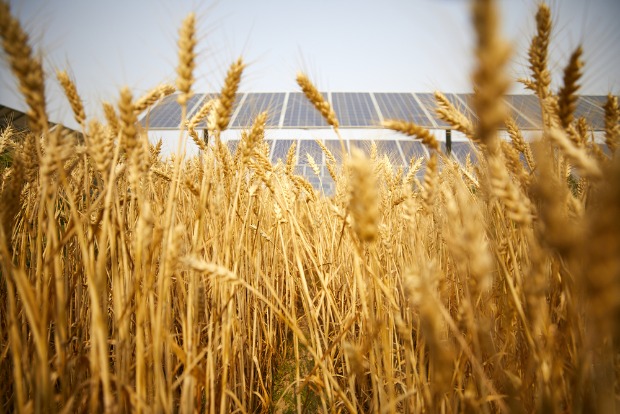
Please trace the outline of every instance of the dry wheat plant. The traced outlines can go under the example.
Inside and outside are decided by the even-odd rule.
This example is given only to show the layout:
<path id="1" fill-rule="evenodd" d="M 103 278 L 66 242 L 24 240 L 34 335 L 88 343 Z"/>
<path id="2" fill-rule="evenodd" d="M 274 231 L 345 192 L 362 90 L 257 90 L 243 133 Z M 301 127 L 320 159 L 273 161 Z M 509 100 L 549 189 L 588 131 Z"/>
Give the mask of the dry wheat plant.
<path id="1" fill-rule="evenodd" d="M 176 86 L 160 85 L 139 99 L 123 88 L 116 104 L 104 103 L 105 120 L 87 119 L 76 85 L 64 71 L 56 73 L 83 133 L 81 141 L 61 128 L 51 128 L 46 116 L 43 67 L 5 1 L 0 2 L 0 29 L 5 55 L 28 105 L 29 132 L 19 134 L 9 127 L 0 133 L 0 149 L 11 156 L 11 165 L 0 172 L 0 412 L 180 412 L 184 413 L 421 412 L 619 412 L 620 406 L 620 182 L 618 102 L 611 94 L 605 106 L 607 155 L 600 150 L 586 121 L 573 116 L 583 64 L 579 47 L 567 62 L 560 91 L 552 91 L 547 59 L 552 26 L 549 7 L 541 3 L 536 16 L 536 32 L 529 49 L 530 77 L 521 81 L 540 98 L 543 120 L 539 139 L 526 142 L 501 100 L 510 84 L 504 72 L 512 50 L 501 36 L 495 2 L 480 0 L 473 3 L 476 67 L 472 77 L 476 122 L 460 114 L 441 93 L 436 93 L 438 115 L 477 144 L 479 162 L 462 166 L 445 155 L 431 131 L 405 121 L 387 121 L 384 126 L 421 140 L 432 153 L 428 160 L 412 159 L 408 169 L 396 168 L 374 148 L 369 157 L 359 152 L 335 154 L 323 148 L 337 188 L 331 198 L 316 192 L 306 179 L 294 174 L 294 147 L 285 162 L 270 163 L 264 135 L 266 113 L 258 115 L 234 154 L 221 142 L 245 65 L 241 59 L 231 64 L 218 99 L 210 101 L 190 120 L 185 105 L 192 92 L 196 40 L 194 15 L 187 16 L 179 32 L 179 59 Z M 177 154 L 164 159 L 136 121 L 140 113 L 174 91 L 184 112 Z M 296 78 L 303 92 L 339 136 L 337 116 L 305 74 Z M 214 144 L 205 146 L 194 129 L 205 118 Z M 188 138 L 203 150 L 192 158 L 183 156 Z M 422 163 L 427 163 L 423 181 L 414 178 Z M 499 139 L 498 129 L 507 129 L 511 141 Z"/>

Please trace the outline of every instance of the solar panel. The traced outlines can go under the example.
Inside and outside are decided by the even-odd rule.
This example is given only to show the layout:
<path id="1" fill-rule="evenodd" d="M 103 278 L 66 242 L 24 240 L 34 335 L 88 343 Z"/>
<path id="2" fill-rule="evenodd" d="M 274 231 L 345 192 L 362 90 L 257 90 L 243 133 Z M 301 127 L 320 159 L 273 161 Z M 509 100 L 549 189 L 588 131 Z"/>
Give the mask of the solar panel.
<path id="1" fill-rule="evenodd" d="M 231 154 L 234 154 L 238 146 L 239 142 L 239 140 L 230 140 L 226 142 L 226 144 Z"/>
<path id="2" fill-rule="evenodd" d="M 286 161 L 287 154 L 290 146 L 296 141 L 294 140 L 276 140 L 273 147 L 272 156 L 272 163 L 276 163 L 279 158 L 284 162 Z"/>
<path id="3" fill-rule="evenodd" d="M 409 165 L 411 158 L 415 156 L 417 158 L 422 157 L 426 157 L 426 152 L 423 146 L 424 145 L 417 141 L 399 141 L 399 144 L 402 150 L 403 154 L 405 158 L 405 163 Z"/>
<path id="4" fill-rule="evenodd" d="M 369 93 L 332 93 L 332 103 L 341 127 L 358 127 L 377 126 L 379 123 L 379 118 Z"/>
<path id="5" fill-rule="evenodd" d="M 325 140 L 324 143 L 326 147 L 332 154 L 338 163 L 342 163 L 342 149 L 341 144 L 339 140 Z M 347 141 L 344 141 L 345 145 L 345 151 L 348 151 L 347 145 Z"/>
<path id="6" fill-rule="evenodd" d="M 427 117 L 422 108 L 411 93 L 373 93 L 384 119 L 400 119 L 409 121 L 425 127 L 433 127 L 432 121 Z"/>
<path id="7" fill-rule="evenodd" d="M 596 106 L 604 110 L 604 107 L 607 101 L 607 96 L 605 95 L 583 95 L 582 98 L 584 98 Z"/>
<path id="8" fill-rule="evenodd" d="M 605 128 L 604 113 L 604 109 L 591 103 L 591 102 L 583 97 L 579 97 L 574 115 L 576 117 L 574 118 L 585 117 L 592 128 L 596 130 L 602 130 Z"/>
<path id="9" fill-rule="evenodd" d="M 476 153 L 474 148 L 470 142 L 465 141 L 463 142 L 452 142 L 451 148 L 451 152 L 452 156 L 458 160 L 461 165 L 466 166 L 466 161 L 467 155 L 469 154 L 472 163 L 476 163 L 477 159 Z"/>
<path id="10" fill-rule="evenodd" d="M 389 160 L 396 166 L 403 165 L 403 160 L 396 140 L 378 140 L 374 142 L 377 146 L 378 153 L 380 157 L 387 155 Z"/>
<path id="11" fill-rule="evenodd" d="M 365 140 L 349 140 L 349 142 L 351 149 L 356 148 L 360 150 L 367 156 L 371 155 L 370 154 L 371 141 Z"/>
<path id="12" fill-rule="evenodd" d="M 263 141 L 263 145 L 265 144 L 267 145 L 269 149 L 268 148 L 267 154 L 268 158 L 272 151 L 274 143 L 274 140 L 270 139 L 264 139 Z"/>
<path id="13" fill-rule="evenodd" d="M 319 165 L 323 164 L 323 152 L 320 147 L 315 141 L 311 140 L 299 140 L 299 157 L 298 164 L 309 164 L 307 154 L 311 155 L 315 161 Z"/>
<path id="14" fill-rule="evenodd" d="M 432 116 L 438 127 L 445 128 L 449 127 L 449 124 L 439 118 L 436 113 L 437 104 L 433 93 L 416 93 L 415 95 L 426 109 L 428 113 Z"/>
<path id="15" fill-rule="evenodd" d="M 469 119 L 473 122 L 478 119 L 474 112 L 473 101 L 473 94 L 449 94 L 445 94 L 446 98 L 451 102 L 453 106 Z"/>
<path id="16" fill-rule="evenodd" d="M 162 102 L 150 110 L 139 123 L 143 126 L 148 125 L 149 128 L 169 128 L 174 129 L 178 128 L 181 122 L 182 108 L 177 102 L 177 94 L 167 96 Z M 188 113 L 191 113 L 194 108 L 203 98 L 205 94 L 196 94 L 189 99 L 187 105 Z"/>
<path id="17" fill-rule="evenodd" d="M 506 95 L 505 99 L 517 112 L 513 111 L 513 115 L 517 114 L 518 115 L 515 120 L 520 128 L 528 129 L 526 125 L 530 125 L 530 128 L 536 129 L 542 125 L 542 121 L 540 105 L 538 97 L 534 95 Z M 523 119 L 524 115 L 528 120 Z M 533 121 L 531 123 L 527 120 Z"/>
<path id="18" fill-rule="evenodd" d="M 601 150 L 604 154 L 610 157 L 612 156 L 611 150 L 609 148 L 607 144 L 606 144 L 600 143 L 602 144 L 597 144 Z"/>
<path id="19" fill-rule="evenodd" d="M 283 123 L 283 127 L 327 127 L 329 126 L 320 114 L 308 100 L 302 92 L 291 92 L 288 98 L 285 115 Z M 327 100 L 327 93 L 322 93 L 325 100 Z"/>
<path id="20" fill-rule="evenodd" d="M 277 126 L 278 124 L 285 96 L 285 93 L 248 93 L 243 103 L 231 125 L 232 128 L 243 128 L 251 126 L 256 116 L 263 111 L 267 111 L 269 115 L 265 126 Z"/>
<path id="21" fill-rule="evenodd" d="M 327 176 L 322 177 L 322 190 L 325 194 L 329 196 L 333 194 L 335 188 L 335 184 L 331 176 L 327 175 Z"/>
<path id="22" fill-rule="evenodd" d="M 219 98 L 219 93 L 206 93 L 204 96 L 204 100 L 198 105 L 196 105 L 194 109 L 188 118 L 193 117 L 202 107 L 205 104 L 212 99 L 214 100 Z M 205 118 L 198 123 L 196 128 L 197 130 L 206 128 L 207 119 Z M 241 98 L 243 94 L 237 94 L 235 101 L 233 105 L 233 113 L 238 105 Z"/>

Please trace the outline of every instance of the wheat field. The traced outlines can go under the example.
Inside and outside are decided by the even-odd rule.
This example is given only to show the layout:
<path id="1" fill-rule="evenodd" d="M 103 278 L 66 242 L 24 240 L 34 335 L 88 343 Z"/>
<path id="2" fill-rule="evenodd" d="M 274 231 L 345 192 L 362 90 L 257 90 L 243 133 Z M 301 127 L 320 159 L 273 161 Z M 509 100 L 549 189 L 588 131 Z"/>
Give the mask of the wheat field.
<path id="1" fill-rule="evenodd" d="M 183 413 L 426 412 L 620 412 L 620 163 L 617 153 L 620 135 L 618 99 L 610 94 L 605 108 L 607 154 L 600 149 L 586 120 L 574 116 L 583 64 L 581 47 L 566 62 L 561 89 L 552 91 L 547 58 L 552 28 L 550 8 L 542 3 L 536 15 L 536 32 L 529 49 L 529 78 L 519 80 L 540 99 L 543 123 L 537 140 L 526 141 L 501 100 L 512 81 L 505 73 L 512 48 L 501 36 L 495 1 L 479 0 L 472 5 L 476 63 L 472 77 L 476 122 L 461 114 L 437 91 L 437 114 L 476 145 L 478 162 L 463 166 L 444 154 L 432 132 L 404 120 L 389 120 L 383 125 L 419 140 L 431 151 L 428 159 L 412 159 L 406 170 L 376 151 L 335 154 L 323 148 L 337 190 L 329 197 L 317 192 L 305 178 L 294 174 L 295 149 L 284 162 L 270 163 L 264 138 L 266 113 L 258 115 L 233 154 L 218 137 L 227 128 L 245 64 L 241 58 L 231 64 L 218 99 L 207 102 L 191 120 L 186 118 L 186 104 L 192 92 L 196 53 L 195 16 L 190 14 L 179 29 L 177 85 L 160 85 L 141 98 L 122 88 L 117 103 L 103 102 L 104 119 L 86 119 L 78 88 L 65 71 L 56 74 L 83 134 L 81 138 L 60 127 L 50 128 L 45 105 L 45 74 L 25 32 L 4 1 L 0 2 L 0 32 L 6 57 L 28 107 L 29 132 L 19 132 L 9 127 L 0 132 L 0 152 L 4 158 L 0 185 L 0 412 L 179 412 Z M 184 111 L 177 154 L 164 158 L 137 122 L 139 114 L 173 92 Z M 338 117 L 306 75 L 299 73 L 298 85 L 339 137 Z M 206 146 L 194 128 L 205 118 L 214 143 Z M 198 157 L 183 156 L 189 139 L 202 149 Z M 415 175 L 424 163 L 427 171 L 420 182 Z M 498 129 L 507 129 L 509 140 L 499 139 Z"/>

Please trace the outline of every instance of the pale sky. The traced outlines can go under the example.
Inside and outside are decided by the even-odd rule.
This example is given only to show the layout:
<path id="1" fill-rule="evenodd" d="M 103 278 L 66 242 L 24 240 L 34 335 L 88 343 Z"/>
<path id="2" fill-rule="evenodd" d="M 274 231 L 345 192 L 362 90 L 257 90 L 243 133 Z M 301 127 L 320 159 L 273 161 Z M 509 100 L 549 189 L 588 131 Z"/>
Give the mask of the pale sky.
<path id="1" fill-rule="evenodd" d="M 219 90 L 228 65 L 241 55 L 248 64 L 241 85 L 241 91 L 298 91 L 294 76 L 298 70 L 305 70 L 321 90 L 348 91 L 468 92 L 470 87 L 472 36 L 468 0 L 221 0 L 217 1 L 145 0 L 10 0 L 11 7 L 31 35 L 31 45 L 43 56 L 45 69 L 52 76 L 47 79 L 48 111 L 52 120 L 74 126 L 70 109 L 53 76 L 56 69 L 66 69 L 73 77 L 86 106 L 87 115 L 100 115 L 100 100 L 118 101 L 118 89 L 127 84 L 137 96 L 161 82 L 174 83 L 177 58 L 176 40 L 182 19 L 192 10 L 197 13 L 199 36 L 195 92 Z M 555 88 L 559 87 L 562 70 L 572 50 L 580 43 L 584 45 L 586 62 L 581 94 L 619 93 L 620 89 L 620 0 L 551 0 L 554 25 L 551 57 Z M 527 75 L 527 48 L 534 29 L 535 0 L 500 0 L 504 37 L 513 43 L 514 52 L 510 70 L 515 77 Z M 0 52 L 0 104 L 25 109 L 3 54 Z M 515 84 L 513 92 L 523 91 Z"/>

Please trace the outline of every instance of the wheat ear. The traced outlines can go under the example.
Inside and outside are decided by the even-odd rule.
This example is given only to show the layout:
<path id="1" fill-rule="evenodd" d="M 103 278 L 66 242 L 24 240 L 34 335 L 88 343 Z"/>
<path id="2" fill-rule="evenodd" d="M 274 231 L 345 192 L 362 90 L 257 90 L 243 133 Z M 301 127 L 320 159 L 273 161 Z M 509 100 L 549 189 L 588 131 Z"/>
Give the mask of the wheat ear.
<path id="1" fill-rule="evenodd" d="M 533 81 L 531 85 L 541 100 L 546 99 L 550 94 L 549 88 L 551 81 L 551 76 L 548 67 L 548 49 L 552 25 L 551 18 L 551 13 L 549 8 L 546 4 L 541 3 L 536 14 L 537 34 L 533 38 L 528 53 L 530 69 L 532 73 Z"/>
<path id="2" fill-rule="evenodd" d="M 152 89 L 135 101 L 134 109 L 137 114 L 141 113 L 145 110 L 150 107 L 154 104 L 159 100 L 175 92 L 174 86 L 166 84 L 161 84 Z"/>
<path id="3" fill-rule="evenodd" d="M 57 71 L 56 75 L 59 82 L 60 83 L 73 111 L 76 122 L 80 125 L 84 125 L 85 119 L 85 114 L 83 104 L 81 99 L 78 93 L 74 82 L 70 78 L 66 71 Z"/>
<path id="4" fill-rule="evenodd" d="M 604 107 L 605 111 L 605 141 L 612 154 L 615 154 L 619 144 L 620 136 L 620 125 L 618 124 L 620 120 L 620 112 L 618 104 L 618 98 L 609 93 Z"/>
<path id="5" fill-rule="evenodd" d="M 104 115 L 113 135 L 116 136 L 119 131 L 119 121 L 114 107 L 111 103 L 104 101 L 102 104 L 104 112 Z"/>
<path id="6" fill-rule="evenodd" d="M 216 118 L 217 128 L 220 132 L 226 130 L 229 124 L 237 91 L 241 80 L 241 76 L 245 66 L 242 59 L 240 58 L 232 64 L 229 69 L 220 96 L 218 104 L 216 106 Z"/>
<path id="7" fill-rule="evenodd" d="M 326 101 L 307 76 L 303 73 L 299 72 L 296 79 L 298 84 L 301 88 L 306 97 L 321 114 L 328 124 L 332 126 L 335 130 L 339 128 L 339 123 L 335 113 L 329 102 Z"/>
<path id="8" fill-rule="evenodd" d="M 471 121 L 457 109 L 452 105 L 450 101 L 446 98 L 444 94 L 437 90 L 434 94 L 435 99 L 437 103 L 437 107 L 435 111 L 439 118 L 447 122 L 456 130 L 462 133 L 471 140 L 474 140 L 474 129 Z"/>
<path id="9" fill-rule="evenodd" d="M 177 78 L 176 83 L 179 93 L 177 100 L 181 106 L 185 106 L 191 95 L 191 90 L 194 80 L 193 73 L 195 66 L 195 59 L 196 55 L 194 50 L 196 45 L 195 14 L 191 12 L 185 19 L 182 24 L 179 33 L 178 50 L 179 48 L 179 62 L 177 68 Z"/>
<path id="10" fill-rule="evenodd" d="M 353 228 L 361 242 L 371 242 L 375 240 L 378 234 L 379 214 L 379 210 L 377 188 L 377 180 L 371 164 L 361 150 L 354 148 L 352 151 L 352 158 L 349 164 L 349 168 L 351 176 L 349 209 L 353 220 Z"/>
<path id="11" fill-rule="evenodd" d="M 583 66 L 583 62 L 581 58 L 583 51 L 580 45 L 571 55 L 569 62 L 564 71 L 564 84 L 558 95 L 559 115 L 561 126 L 566 129 L 572 123 L 577 102 L 578 97 L 576 93 L 579 87 L 578 82 L 581 77 L 581 70 Z"/>
<path id="12" fill-rule="evenodd" d="M 400 132 L 406 135 L 418 138 L 425 145 L 431 149 L 436 151 L 440 151 L 438 142 L 433 134 L 429 130 L 425 128 L 410 122 L 399 120 L 387 120 L 382 122 L 382 126 L 389 129 Z"/>

